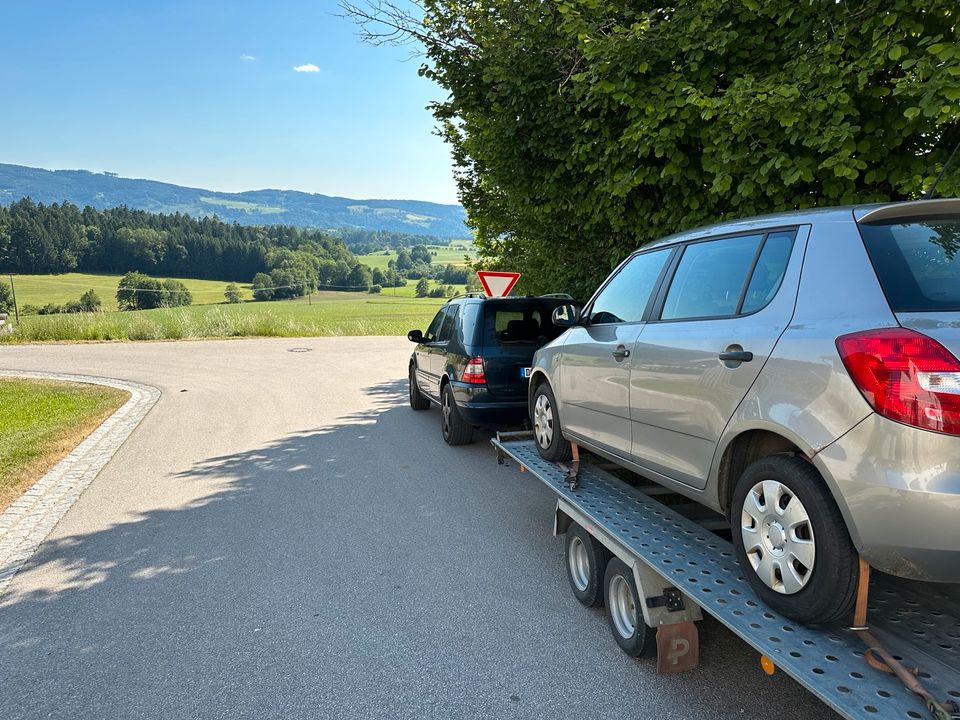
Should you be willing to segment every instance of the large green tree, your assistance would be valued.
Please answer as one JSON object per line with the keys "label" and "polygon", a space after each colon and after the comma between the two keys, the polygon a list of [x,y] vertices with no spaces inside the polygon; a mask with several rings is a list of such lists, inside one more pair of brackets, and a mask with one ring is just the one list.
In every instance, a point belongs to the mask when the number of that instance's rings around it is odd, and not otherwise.
{"label": "large green tree", "polygon": [[[432,105],[442,134],[451,145],[460,192],[485,265],[524,272],[525,291],[569,291],[585,297],[626,253],[664,234],[723,219],[808,206],[917,198],[927,189],[960,138],[960,48],[956,0],[871,0],[828,2],[785,0],[698,0],[673,4],[603,0],[520,2],[513,0],[423,0],[421,16],[384,3],[348,7],[372,42],[413,40],[422,44],[427,58],[420,71],[447,91],[445,99]],[[956,166],[940,180],[940,195],[960,194],[960,172]]]}

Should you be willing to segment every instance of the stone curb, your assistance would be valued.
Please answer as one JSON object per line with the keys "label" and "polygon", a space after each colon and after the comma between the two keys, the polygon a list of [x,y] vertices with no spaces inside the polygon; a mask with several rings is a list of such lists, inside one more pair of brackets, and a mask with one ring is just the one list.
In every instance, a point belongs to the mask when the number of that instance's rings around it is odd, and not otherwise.
{"label": "stone curb", "polygon": [[100,385],[125,390],[131,393],[130,399],[21,496],[0,514],[0,597],[4,593],[13,578],[147,414],[162,394],[157,388],[124,380],[71,374],[0,370],[0,377],[55,380]]}

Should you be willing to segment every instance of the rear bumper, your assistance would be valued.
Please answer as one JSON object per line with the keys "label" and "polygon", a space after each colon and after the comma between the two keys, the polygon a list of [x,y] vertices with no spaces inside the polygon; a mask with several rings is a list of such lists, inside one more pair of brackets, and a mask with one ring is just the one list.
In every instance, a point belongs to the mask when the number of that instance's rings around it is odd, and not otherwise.
{"label": "rear bumper", "polygon": [[853,540],[863,557],[874,567],[898,576],[937,582],[960,582],[960,438],[912,428],[873,414],[814,457],[814,462],[832,488],[847,522]]}
{"label": "rear bumper", "polygon": [[528,411],[526,399],[522,398],[516,400],[504,401],[496,400],[491,396],[486,387],[451,381],[451,385],[459,411],[466,421],[472,425],[492,428],[521,425],[528,420]]}

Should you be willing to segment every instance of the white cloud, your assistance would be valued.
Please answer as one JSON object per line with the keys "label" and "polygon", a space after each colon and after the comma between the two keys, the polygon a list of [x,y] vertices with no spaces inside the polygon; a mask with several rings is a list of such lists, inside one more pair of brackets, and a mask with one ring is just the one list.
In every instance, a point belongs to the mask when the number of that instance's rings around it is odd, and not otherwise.
{"label": "white cloud", "polygon": [[252,55],[244,53],[245,54],[241,54],[240,59],[244,61],[255,61],[256,57]]}
{"label": "white cloud", "polygon": [[316,73],[320,71],[320,69],[317,65],[310,63],[294,66],[293,69],[295,72],[308,73]]}

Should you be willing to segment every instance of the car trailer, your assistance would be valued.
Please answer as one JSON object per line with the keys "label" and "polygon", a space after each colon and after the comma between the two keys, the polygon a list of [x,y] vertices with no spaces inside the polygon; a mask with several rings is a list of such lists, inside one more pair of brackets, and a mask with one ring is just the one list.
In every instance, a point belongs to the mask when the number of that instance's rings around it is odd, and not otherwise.
{"label": "car trailer", "polygon": [[[872,579],[864,564],[853,627],[806,627],[773,612],[758,599],[742,574],[732,543],[710,531],[730,524],[712,513],[680,513],[692,504],[668,505],[653,498],[671,495],[668,489],[651,484],[644,493],[606,471],[614,467],[591,457],[580,458],[575,445],[573,463],[557,464],[542,459],[529,432],[501,432],[492,440],[500,465],[515,461],[521,472],[529,472],[557,494],[554,535],[566,535],[566,568],[575,596],[588,606],[601,604],[604,590],[609,585],[608,618],[615,639],[624,650],[635,657],[657,655],[657,672],[674,672],[695,668],[698,661],[698,636],[695,623],[707,611],[761,654],[761,666],[769,675],[779,668],[846,719],[877,718],[956,720],[960,715],[960,598],[941,586],[909,584],[876,573]],[[608,559],[605,582],[600,580],[598,567]]]}

